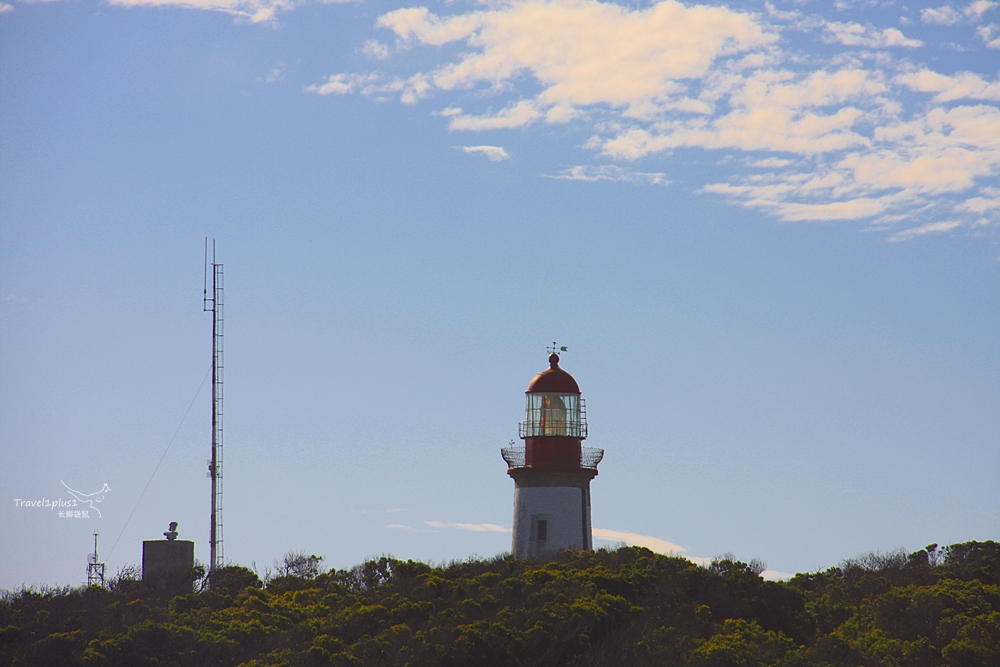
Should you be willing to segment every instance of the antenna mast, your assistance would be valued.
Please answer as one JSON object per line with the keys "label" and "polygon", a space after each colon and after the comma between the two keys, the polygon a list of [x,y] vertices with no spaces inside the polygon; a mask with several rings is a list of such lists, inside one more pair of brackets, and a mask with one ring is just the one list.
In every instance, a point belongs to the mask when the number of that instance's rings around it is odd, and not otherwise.
{"label": "antenna mast", "polygon": [[205,245],[205,281],[203,297],[203,311],[213,313],[212,337],[213,341],[212,376],[212,454],[208,464],[208,476],[212,481],[211,500],[210,549],[209,574],[224,564],[223,543],[222,501],[223,497],[222,471],[223,465],[223,346],[224,298],[223,265],[216,262],[215,240],[212,244],[213,297],[209,298],[207,293],[208,240],[206,236]]}
{"label": "antenna mast", "polygon": [[105,564],[98,562],[98,533],[94,532],[94,552],[88,555],[87,580],[88,587],[94,585],[103,587],[105,584]]}

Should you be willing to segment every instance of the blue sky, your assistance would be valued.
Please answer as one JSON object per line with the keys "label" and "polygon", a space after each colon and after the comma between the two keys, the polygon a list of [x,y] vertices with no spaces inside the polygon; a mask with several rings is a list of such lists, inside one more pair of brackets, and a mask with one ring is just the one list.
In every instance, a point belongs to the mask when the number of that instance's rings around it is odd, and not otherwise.
{"label": "blue sky", "polygon": [[[592,488],[597,544],[634,543],[699,559],[726,553],[766,560],[776,575],[825,567],[865,551],[996,538],[1000,529],[1000,449],[1000,6],[996,3],[607,3],[591,1],[452,3],[84,0],[0,3],[0,485],[0,586],[81,583],[95,529],[110,571],[141,560],[141,540],[158,538],[170,522],[208,558],[210,320],[201,305],[203,238],[216,238],[226,277],[225,556],[261,571],[291,548],[325,555],[330,566],[346,567],[380,553],[439,562],[509,550],[513,488],[498,450],[516,436],[526,388],[553,340],[570,347],[562,361],[588,398],[590,445],[607,450]],[[55,510],[16,505],[13,499],[70,498],[62,482],[84,494],[108,485],[100,517],[61,519]]]}

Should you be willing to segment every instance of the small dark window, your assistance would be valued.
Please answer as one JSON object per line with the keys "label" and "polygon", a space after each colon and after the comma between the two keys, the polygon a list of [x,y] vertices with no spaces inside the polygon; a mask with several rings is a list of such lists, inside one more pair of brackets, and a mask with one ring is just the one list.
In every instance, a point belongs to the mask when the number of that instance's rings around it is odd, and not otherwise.
{"label": "small dark window", "polygon": [[537,525],[537,538],[539,541],[543,541],[547,539],[547,520],[538,520]]}

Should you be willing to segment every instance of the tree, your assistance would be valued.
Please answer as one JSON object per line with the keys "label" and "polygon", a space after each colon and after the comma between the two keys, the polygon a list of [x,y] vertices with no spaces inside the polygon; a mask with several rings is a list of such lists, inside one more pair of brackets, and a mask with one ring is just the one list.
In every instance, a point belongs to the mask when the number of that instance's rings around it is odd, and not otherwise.
{"label": "tree", "polygon": [[312,579],[318,576],[321,572],[320,566],[325,559],[323,556],[311,555],[307,555],[303,552],[299,551],[289,551],[285,556],[281,563],[275,563],[275,568],[279,576],[291,576],[306,579]]}

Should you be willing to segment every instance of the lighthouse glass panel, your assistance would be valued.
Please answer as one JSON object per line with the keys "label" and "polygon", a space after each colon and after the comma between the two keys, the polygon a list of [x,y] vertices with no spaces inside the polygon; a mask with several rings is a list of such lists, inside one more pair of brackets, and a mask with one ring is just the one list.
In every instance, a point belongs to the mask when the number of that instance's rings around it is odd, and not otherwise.
{"label": "lighthouse glass panel", "polygon": [[581,433],[581,419],[580,396],[573,394],[545,393],[529,393],[527,397],[526,419],[524,433],[524,437],[553,436],[586,437]]}

